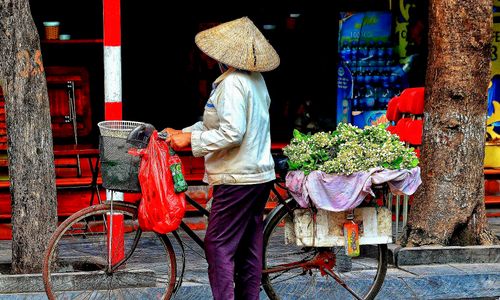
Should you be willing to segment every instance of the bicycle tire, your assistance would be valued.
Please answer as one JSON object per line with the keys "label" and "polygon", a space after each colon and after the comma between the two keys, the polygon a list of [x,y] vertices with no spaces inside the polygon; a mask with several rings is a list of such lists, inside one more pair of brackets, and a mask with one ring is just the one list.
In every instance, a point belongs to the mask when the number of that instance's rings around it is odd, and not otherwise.
{"label": "bicycle tire", "polygon": [[[303,279],[310,275],[312,282],[313,272],[320,276],[320,271],[317,269],[310,269],[305,273],[294,276],[290,275],[290,279],[293,283],[286,287],[285,280],[275,273],[266,273],[273,268],[280,267],[279,263],[274,264],[272,260],[277,258],[272,257],[271,251],[276,251],[283,263],[294,263],[294,261],[287,261],[287,256],[284,233],[277,236],[284,241],[276,245],[276,238],[272,236],[273,232],[282,231],[278,229],[287,216],[291,216],[286,206],[280,205],[270,212],[265,222],[264,233],[263,266],[262,285],[267,295],[271,300],[288,299],[310,299],[328,296],[328,294],[337,293],[335,289],[339,289],[341,295],[338,299],[349,299],[350,296],[355,299],[350,293],[341,288],[341,285],[332,280],[332,285],[331,290],[323,285],[317,288],[319,292],[315,292],[309,291],[312,287],[304,283]],[[364,288],[358,288],[362,291],[361,299],[374,299],[378,293],[384,281],[387,269],[387,245],[381,244],[379,245],[373,245],[372,249],[375,248],[376,253],[374,256],[377,264],[376,271],[372,270],[361,270],[355,272],[376,272],[373,276],[373,281],[365,276],[363,280],[368,281],[369,286]],[[311,261],[316,254],[315,251],[330,249],[330,248],[323,248],[303,247],[304,255],[309,257],[302,260],[296,259],[297,262]],[[292,211],[298,208],[298,204],[291,198],[285,200]],[[345,249],[339,249],[335,255],[338,259]],[[335,269],[341,267],[337,265],[332,270],[338,276],[340,272]],[[294,282],[299,275],[302,275],[301,282]],[[294,245],[287,245],[295,251],[297,247]],[[355,271],[348,271],[353,275]],[[305,272],[299,268],[297,271]],[[331,248],[332,254],[334,248]],[[350,276],[346,274],[342,276]],[[317,280],[313,284],[317,284]]]}
{"label": "bicycle tire", "polygon": [[[59,226],[51,237],[45,255],[43,265],[43,278],[46,294],[49,299],[99,299],[103,298],[134,299],[170,299],[174,290],[176,279],[176,256],[171,243],[167,236],[149,232],[142,232],[138,226],[137,219],[137,206],[130,204],[113,202],[113,209],[114,213],[123,215],[123,255],[126,259],[117,269],[109,272],[104,265],[109,257],[107,248],[108,234],[107,220],[111,207],[110,203],[100,204],[83,209],[72,215]],[[113,249],[122,249],[114,244]],[[133,235],[134,239],[130,240]]]}

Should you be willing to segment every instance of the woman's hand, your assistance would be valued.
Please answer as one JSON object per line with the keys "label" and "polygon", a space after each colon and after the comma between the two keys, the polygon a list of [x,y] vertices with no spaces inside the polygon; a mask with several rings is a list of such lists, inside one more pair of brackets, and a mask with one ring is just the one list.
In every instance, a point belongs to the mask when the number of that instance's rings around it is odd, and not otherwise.
{"label": "woman's hand", "polygon": [[186,147],[190,146],[191,142],[191,133],[179,133],[170,135],[170,133],[169,136],[166,141],[176,151]]}
{"label": "woman's hand", "polygon": [[182,130],[178,130],[171,128],[166,128],[161,131],[163,132],[167,132],[169,136],[175,135],[183,133]]}

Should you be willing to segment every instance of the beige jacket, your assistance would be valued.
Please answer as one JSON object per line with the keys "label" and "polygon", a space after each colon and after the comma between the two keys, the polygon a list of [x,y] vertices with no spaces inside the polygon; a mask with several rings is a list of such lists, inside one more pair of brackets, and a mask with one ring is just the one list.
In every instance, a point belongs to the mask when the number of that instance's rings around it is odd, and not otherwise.
{"label": "beige jacket", "polygon": [[197,157],[205,156],[205,181],[212,185],[229,184],[227,185],[264,183],[275,179],[274,163],[271,154],[270,123],[269,111],[270,97],[264,79],[260,73],[230,69],[219,77],[214,83],[215,87],[205,106],[203,120],[183,129],[184,132],[191,132],[191,144],[193,155]]}

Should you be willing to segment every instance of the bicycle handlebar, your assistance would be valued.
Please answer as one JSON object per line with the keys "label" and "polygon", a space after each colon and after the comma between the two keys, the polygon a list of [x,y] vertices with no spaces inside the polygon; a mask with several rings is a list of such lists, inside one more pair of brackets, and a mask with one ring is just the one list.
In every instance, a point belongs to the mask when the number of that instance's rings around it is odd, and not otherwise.
{"label": "bicycle handlebar", "polygon": [[[284,181],[289,168],[288,167],[288,158],[285,156],[281,154],[273,154],[273,158],[275,167],[275,171],[279,176],[280,181]],[[278,182],[278,177],[277,180]]]}

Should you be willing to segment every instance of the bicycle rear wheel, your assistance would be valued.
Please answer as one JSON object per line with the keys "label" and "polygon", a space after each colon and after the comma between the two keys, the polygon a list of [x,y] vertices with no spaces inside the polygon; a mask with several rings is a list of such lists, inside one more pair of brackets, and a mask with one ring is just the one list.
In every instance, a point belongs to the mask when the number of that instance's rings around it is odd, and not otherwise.
{"label": "bicycle rear wheel", "polygon": [[[113,219],[115,223],[111,226],[110,211],[111,207],[109,203],[89,207],[72,215],[59,226],[50,240],[44,261],[43,272],[43,278],[46,292],[49,299],[169,299],[173,293],[176,281],[176,259],[174,251],[168,237],[150,232],[142,232],[139,228],[137,220],[137,208],[130,204],[114,202],[113,207],[114,214],[120,216]],[[111,242],[112,250],[107,249]],[[110,232],[116,236],[110,238]]]}
{"label": "bicycle rear wheel", "polygon": [[[264,230],[264,248],[262,284],[269,298],[274,300],[281,299],[331,299],[333,294],[337,299],[373,299],[379,291],[383,283],[387,268],[387,245],[369,245],[361,247],[361,253],[360,257],[350,258],[346,256],[344,247],[321,248],[317,247],[300,247],[293,243],[286,243],[285,238],[285,225],[287,220],[291,221],[290,212],[283,205],[270,214]],[[288,199],[289,207],[292,211],[298,207],[294,199]]]}

